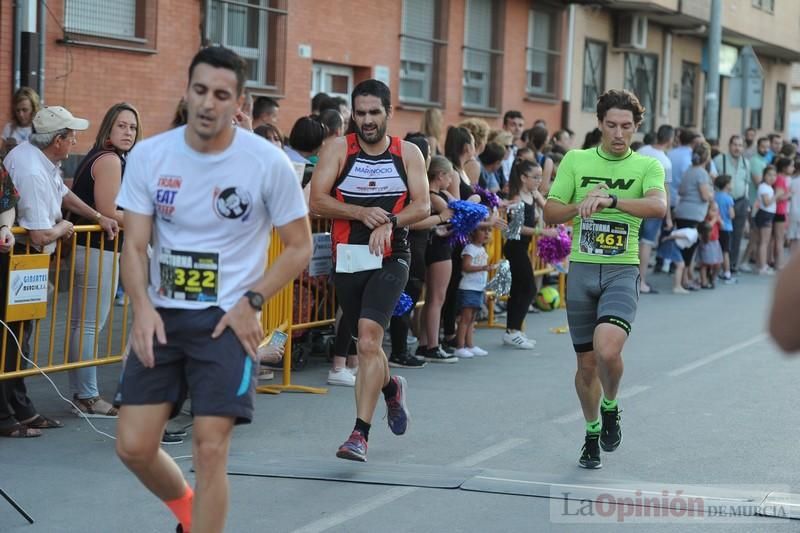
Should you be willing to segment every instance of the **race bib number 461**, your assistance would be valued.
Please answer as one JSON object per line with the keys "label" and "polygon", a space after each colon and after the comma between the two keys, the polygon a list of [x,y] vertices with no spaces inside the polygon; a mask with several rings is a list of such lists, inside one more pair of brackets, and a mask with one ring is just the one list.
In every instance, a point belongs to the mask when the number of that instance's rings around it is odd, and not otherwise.
{"label": "race bib number 461", "polygon": [[580,252],[596,255],[611,256],[621,255],[627,250],[627,246],[629,230],[628,224],[614,221],[601,221],[590,219],[582,219],[580,233]]}
{"label": "race bib number 461", "polygon": [[170,299],[216,303],[218,299],[219,285],[219,254],[211,252],[178,251],[162,248],[159,259],[161,283],[159,289],[159,294]]}

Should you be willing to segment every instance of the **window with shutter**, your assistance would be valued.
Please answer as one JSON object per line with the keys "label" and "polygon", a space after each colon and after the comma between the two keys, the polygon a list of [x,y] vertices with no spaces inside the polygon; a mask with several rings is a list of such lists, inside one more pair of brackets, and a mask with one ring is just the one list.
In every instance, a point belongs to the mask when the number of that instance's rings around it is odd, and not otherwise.
{"label": "window with shutter", "polygon": [[560,12],[538,9],[529,9],[528,32],[526,55],[527,85],[526,89],[529,94],[553,98],[557,96],[558,68],[560,64],[560,33],[558,29],[560,24]]}
{"label": "window with shutter", "polygon": [[399,98],[403,102],[426,105],[442,104],[439,72],[443,71],[444,48],[447,44],[443,34],[444,2],[440,0],[403,0],[403,13],[400,49],[400,76]]}
{"label": "window with shutter", "polygon": [[605,80],[606,44],[601,42],[586,40],[584,52],[582,107],[583,110],[593,112],[596,108],[597,99],[604,90]]}
{"label": "window with shutter", "polygon": [[465,28],[465,42],[463,59],[462,104],[465,108],[488,110],[495,110],[498,106],[497,88],[500,80],[495,78],[500,69],[502,58],[502,51],[499,46],[500,38],[499,23],[502,19],[502,0],[468,0],[466,5]]}
{"label": "window with shutter", "polygon": [[643,121],[639,129],[645,133],[654,131],[655,119],[657,80],[658,75],[657,68],[657,56],[649,54],[625,53],[625,77],[624,88],[634,93],[646,110]]}

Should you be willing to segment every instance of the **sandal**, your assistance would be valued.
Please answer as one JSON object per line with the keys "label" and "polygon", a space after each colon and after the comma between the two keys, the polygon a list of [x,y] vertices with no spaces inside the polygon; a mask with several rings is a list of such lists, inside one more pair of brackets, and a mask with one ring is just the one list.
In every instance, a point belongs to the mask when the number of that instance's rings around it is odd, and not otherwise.
{"label": "sandal", "polygon": [[15,438],[32,438],[41,436],[41,432],[37,429],[33,429],[23,424],[17,423],[7,428],[0,429],[0,437]]}
{"label": "sandal", "polygon": [[118,418],[118,411],[115,407],[104,400],[99,396],[93,398],[81,399],[73,396],[73,402],[77,408],[72,410],[74,414],[88,418]]}
{"label": "sandal", "polygon": [[40,414],[37,414],[35,417],[27,421],[23,421],[22,423],[30,428],[37,429],[46,429],[63,428],[63,424],[59,421],[50,418]]}

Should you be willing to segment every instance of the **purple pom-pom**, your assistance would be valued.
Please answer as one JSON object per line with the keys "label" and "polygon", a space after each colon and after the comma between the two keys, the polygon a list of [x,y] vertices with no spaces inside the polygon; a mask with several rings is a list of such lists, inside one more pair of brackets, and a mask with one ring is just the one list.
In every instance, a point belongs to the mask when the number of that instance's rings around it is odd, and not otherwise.
{"label": "purple pom-pom", "polygon": [[402,316],[409,312],[413,306],[413,301],[411,297],[403,291],[397,303],[393,312],[393,316]]}
{"label": "purple pom-pom", "polygon": [[449,240],[452,245],[466,244],[469,240],[469,235],[478,225],[483,220],[488,216],[489,212],[488,208],[480,204],[461,200],[450,201],[448,207],[454,212],[449,222],[452,232]]}
{"label": "purple pom-pom", "polygon": [[562,225],[558,227],[558,235],[554,237],[540,237],[537,242],[537,252],[538,256],[548,263],[553,264],[557,264],[564,260],[570,253],[572,243],[570,237]]}
{"label": "purple pom-pom", "polygon": [[480,203],[488,207],[490,211],[500,206],[500,198],[494,193],[478,185],[474,185],[474,191],[480,198]]}

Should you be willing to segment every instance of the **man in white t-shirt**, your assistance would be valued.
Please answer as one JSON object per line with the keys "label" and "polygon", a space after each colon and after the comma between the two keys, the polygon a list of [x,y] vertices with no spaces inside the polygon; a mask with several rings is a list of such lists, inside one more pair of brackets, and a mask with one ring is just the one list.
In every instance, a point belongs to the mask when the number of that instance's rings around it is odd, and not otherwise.
{"label": "man in white t-shirt", "polygon": [[[292,166],[284,153],[264,139],[231,124],[242,102],[246,63],[232,51],[219,46],[201,49],[191,63],[186,95],[188,124],[138,143],[128,157],[123,184],[116,203],[126,211],[126,235],[121,258],[122,281],[135,309],[130,348],[116,400],[120,407],[116,453],[151,492],[164,501],[180,522],[178,531],[223,531],[228,497],[225,465],[234,424],[252,421],[257,347],[263,336],[259,315],[264,303],[284,285],[291,282],[310,260],[311,242],[306,206]],[[194,462],[196,473],[197,502],[193,503],[193,493],[175,462],[158,447],[167,421],[178,413],[187,394],[192,397]],[[268,241],[274,224],[285,247],[280,256],[264,271]],[[153,248],[148,260],[148,244]]]}
{"label": "man in white t-shirt", "polygon": [[[671,231],[673,225],[670,210],[670,192],[666,195],[667,206],[665,219],[643,219],[639,235],[640,281],[640,292],[645,294],[658,292],[646,283],[646,277],[649,266],[649,261],[653,247],[657,245],[662,224],[667,232]],[[672,186],[672,163],[666,152],[671,148],[674,138],[674,128],[669,125],[661,125],[657,131],[655,144],[645,145],[639,149],[637,153],[657,159],[664,169],[665,175],[665,186],[669,192]]]}

